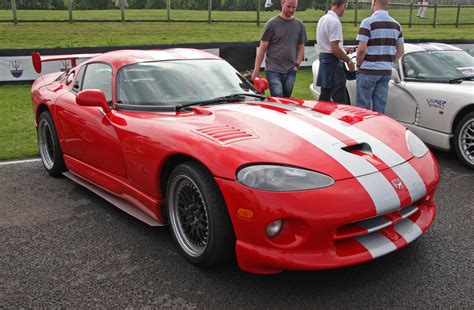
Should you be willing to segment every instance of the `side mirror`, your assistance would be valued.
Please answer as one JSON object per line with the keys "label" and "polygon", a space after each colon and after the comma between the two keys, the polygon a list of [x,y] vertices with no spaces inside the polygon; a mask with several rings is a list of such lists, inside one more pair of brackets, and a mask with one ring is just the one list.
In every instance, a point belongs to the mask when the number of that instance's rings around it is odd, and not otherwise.
{"label": "side mirror", "polygon": [[264,93],[269,87],[269,85],[268,80],[262,77],[256,77],[253,81],[253,85],[259,93]]}
{"label": "side mirror", "polygon": [[76,103],[81,106],[100,107],[102,107],[103,111],[106,113],[110,112],[111,110],[104,93],[102,90],[94,89],[88,89],[80,91],[76,97]]}
{"label": "side mirror", "polygon": [[395,83],[400,83],[401,81],[400,77],[397,70],[394,68],[392,68],[392,71],[391,78],[394,82]]}

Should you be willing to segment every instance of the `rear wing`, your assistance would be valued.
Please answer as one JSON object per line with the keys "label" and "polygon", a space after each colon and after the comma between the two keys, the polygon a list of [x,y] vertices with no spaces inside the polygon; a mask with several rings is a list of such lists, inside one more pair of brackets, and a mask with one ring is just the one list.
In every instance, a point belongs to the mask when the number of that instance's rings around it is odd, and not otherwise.
{"label": "rear wing", "polygon": [[57,61],[66,60],[70,60],[73,68],[77,65],[77,60],[86,59],[87,59],[100,55],[100,53],[96,54],[77,54],[61,55],[41,56],[40,53],[35,52],[33,53],[32,54],[32,60],[33,66],[34,68],[37,73],[41,73],[42,69],[42,63],[44,62]]}

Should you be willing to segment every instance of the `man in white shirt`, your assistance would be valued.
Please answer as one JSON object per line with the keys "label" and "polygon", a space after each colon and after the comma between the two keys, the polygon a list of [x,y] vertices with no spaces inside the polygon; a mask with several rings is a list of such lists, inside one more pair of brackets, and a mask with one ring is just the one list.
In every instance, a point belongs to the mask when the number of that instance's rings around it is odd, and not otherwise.
{"label": "man in white shirt", "polygon": [[419,8],[416,16],[423,19],[426,18],[426,13],[428,9],[429,1],[427,0],[421,0],[423,1],[418,1]]}
{"label": "man in white shirt", "polygon": [[264,7],[265,5],[265,10],[268,11],[273,11],[272,5],[273,6],[272,0],[266,0],[265,4]]}
{"label": "man in white shirt", "polygon": [[317,27],[316,36],[317,44],[320,50],[319,59],[320,63],[316,85],[321,87],[321,92],[319,100],[348,104],[349,100],[345,87],[347,78],[344,66],[344,62],[348,63],[349,72],[355,72],[355,65],[343,49],[343,38],[342,25],[339,19],[344,13],[348,6],[347,0],[333,0],[331,9],[319,21]]}

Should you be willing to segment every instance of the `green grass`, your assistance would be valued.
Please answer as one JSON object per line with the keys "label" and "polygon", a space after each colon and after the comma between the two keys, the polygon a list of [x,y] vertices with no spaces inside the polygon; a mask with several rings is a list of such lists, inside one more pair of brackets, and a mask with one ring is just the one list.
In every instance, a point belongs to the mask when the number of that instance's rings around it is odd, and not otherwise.
{"label": "green grass", "polygon": [[[0,22],[0,49],[30,49],[41,48],[150,45],[185,43],[258,41],[265,21],[278,12],[261,12],[262,23],[259,27],[254,23],[234,23],[214,22],[210,25],[204,22],[185,23],[181,22],[78,22],[71,24],[64,22],[21,22],[16,25],[10,22]],[[30,101],[29,85],[0,85],[0,159],[6,159],[37,156],[36,135]],[[449,39],[474,40],[474,33],[472,25],[465,25],[458,28],[452,26],[431,26],[434,10],[430,9],[426,20],[414,19],[415,23],[421,23],[426,25],[404,26],[404,34],[407,40],[424,39],[438,40]],[[68,20],[68,11],[35,11],[17,10],[19,20],[45,19],[52,20]],[[307,68],[298,73],[293,96],[297,98],[311,98],[308,87],[312,80],[311,69]],[[120,19],[120,10],[107,10],[105,11],[73,11],[74,19]],[[309,41],[315,39],[316,21],[324,12],[315,10],[308,10],[303,12],[297,12],[297,16],[306,22]],[[166,19],[166,10],[130,10],[126,9],[126,19]],[[227,20],[236,19],[256,21],[256,12],[213,12],[213,19]],[[352,23],[346,23],[354,20],[354,10],[348,10],[342,18],[345,40],[354,40],[359,28]],[[207,11],[196,11],[174,10],[170,16],[174,19],[194,19],[207,20]],[[438,23],[455,22],[456,10],[450,8],[440,8],[438,12]],[[393,16],[403,23],[407,23],[409,18],[409,8],[390,10]],[[474,8],[462,8],[460,19],[461,23],[471,22]],[[0,20],[8,20],[12,18],[11,11],[0,9]],[[368,17],[370,13],[367,9],[358,11],[358,20]]]}
{"label": "green grass", "polygon": [[[204,22],[124,22],[77,22],[72,24],[65,22],[47,22],[43,23],[21,22],[15,25],[10,22],[1,22],[0,27],[0,49],[79,47],[147,45],[186,43],[259,41],[264,22],[259,26],[254,23],[234,23],[214,22],[210,25]],[[423,20],[415,18],[415,22],[425,25],[404,26],[404,37],[409,40],[426,39],[436,40],[449,39],[457,39],[474,40],[473,25],[464,25],[457,28],[452,25],[438,25],[435,29],[430,25],[434,11],[431,8],[428,12],[428,18]],[[26,11],[18,10],[18,16],[20,20],[37,19],[67,19],[67,11]],[[106,10],[104,11],[74,11],[74,18],[81,19],[87,18],[94,19],[120,19],[120,10]],[[303,12],[297,12],[297,16],[306,21],[313,21],[306,23],[309,40],[315,40],[316,21],[324,12],[316,10],[307,10]],[[155,18],[162,19],[166,18],[166,10],[126,10],[127,18],[151,19]],[[256,20],[256,12],[217,12],[213,12],[213,18],[224,20],[235,19]],[[177,10],[172,12],[172,18],[179,19],[207,19],[207,11],[193,11]],[[454,22],[456,14],[455,9],[443,8],[438,11],[438,22]],[[352,23],[343,23],[345,40],[354,40],[359,27]],[[408,22],[409,8],[391,10],[392,14],[401,22]],[[462,8],[460,22],[468,22],[474,13],[474,8]],[[354,10],[348,10],[342,18],[343,22],[354,20]],[[0,10],[0,19],[11,19],[11,11]],[[277,13],[261,12],[262,20],[266,20]],[[360,20],[370,14],[369,10],[361,10],[358,14]]]}
{"label": "green grass", "polygon": [[[30,85],[0,85],[0,160],[38,156],[38,151],[36,137],[36,131],[34,125],[34,119],[31,104]],[[312,80],[311,68],[305,68],[298,73],[293,93],[293,97],[300,98],[310,98],[311,96],[308,87]],[[269,95],[269,90],[266,94]]]}
{"label": "green grass", "polygon": [[[69,20],[69,12],[66,10],[17,10],[17,17],[19,21],[36,20]],[[121,20],[121,13],[119,9],[112,10],[93,10],[73,11],[73,20],[99,20],[103,19],[110,20]],[[125,15],[126,19],[134,20],[167,20],[167,11],[163,9],[151,9],[147,10],[143,9],[125,9]],[[238,20],[255,21],[257,17],[257,13],[252,11],[212,11],[212,20]],[[208,20],[208,10],[171,10],[171,18],[179,20]],[[456,19],[457,8],[449,8],[439,7],[437,13],[437,23],[455,23]],[[320,10],[309,9],[304,11],[299,11],[295,14],[304,21],[316,21],[325,13]],[[408,23],[409,19],[409,8],[405,6],[403,7],[397,7],[393,6],[390,10],[391,14],[402,23]],[[474,7],[463,7],[460,12],[460,23],[467,23],[472,22],[471,16],[474,11]],[[434,16],[434,8],[429,8],[426,20],[416,19],[416,23],[427,24],[431,24]],[[371,14],[370,9],[367,5],[358,10],[358,19],[359,21]],[[354,9],[347,10],[342,18],[343,21],[354,21],[355,11]],[[8,10],[0,10],[0,20],[12,20],[12,13]],[[261,21],[264,21],[277,14],[277,11],[270,12],[260,11]],[[413,15],[417,15],[415,6],[413,10]]]}
{"label": "green grass", "polygon": [[1,85],[0,91],[0,159],[9,159],[14,158],[36,156],[38,152],[36,144],[36,131],[34,125],[34,121],[31,103],[31,99],[29,90],[31,85]]}

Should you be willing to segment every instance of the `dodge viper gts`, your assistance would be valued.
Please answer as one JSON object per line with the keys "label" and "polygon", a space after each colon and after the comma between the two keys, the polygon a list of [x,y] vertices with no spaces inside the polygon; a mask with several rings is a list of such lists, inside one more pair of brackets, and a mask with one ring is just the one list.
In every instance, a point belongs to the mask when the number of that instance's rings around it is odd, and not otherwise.
{"label": "dodge viper gts", "polygon": [[[474,170],[474,58],[464,51],[451,45],[436,43],[426,43],[422,44],[405,44],[405,52],[399,61],[395,63],[389,88],[389,95],[385,113],[400,122],[422,139],[425,143],[443,150],[455,150],[460,160],[470,168]],[[346,84],[351,104],[356,105],[356,80],[351,80]],[[310,88],[314,98],[319,99],[319,88],[311,83]],[[313,65],[314,82],[318,74],[319,64],[317,60]]]}
{"label": "dodge viper gts", "polygon": [[[286,270],[309,270],[335,268],[368,261],[404,247],[424,233],[433,222],[435,215],[434,193],[439,179],[437,163],[425,144],[414,134],[391,118],[360,108],[321,102],[263,96],[266,80],[260,79],[252,85],[224,60],[203,51],[187,49],[149,51],[129,50],[115,51],[96,56],[63,73],[46,74],[32,84],[32,97],[40,154],[45,169],[52,176],[65,176],[98,194],[112,204],[150,225],[169,224],[172,235],[184,257],[196,266],[210,266],[235,258],[242,269],[249,272],[270,274]],[[40,72],[42,62],[61,59],[78,60],[74,55],[44,56],[33,54],[34,67]]]}

